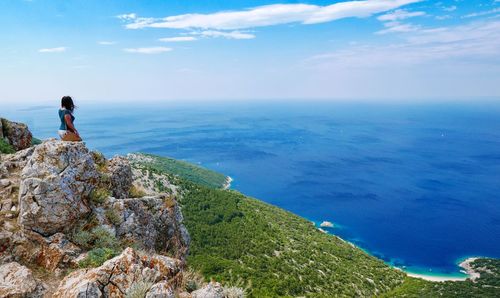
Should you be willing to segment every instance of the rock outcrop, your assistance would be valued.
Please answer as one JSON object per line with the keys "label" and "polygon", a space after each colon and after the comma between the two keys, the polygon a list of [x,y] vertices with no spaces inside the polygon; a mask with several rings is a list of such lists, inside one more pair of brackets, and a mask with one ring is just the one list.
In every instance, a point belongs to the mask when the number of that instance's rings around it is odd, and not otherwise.
{"label": "rock outcrop", "polygon": [[109,174],[110,182],[114,197],[119,199],[123,199],[129,197],[129,192],[133,181],[132,176],[132,170],[128,160],[125,157],[117,156],[107,162],[107,170]]}
{"label": "rock outcrop", "polygon": [[29,157],[33,154],[34,148],[30,148],[14,153],[16,154],[2,155],[0,158],[0,209],[5,217],[10,211],[17,214],[18,208],[18,195],[20,180],[20,173],[26,164]]}
{"label": "rock outcrop", "polygon": [[32,230],[46,236],[52,235],[58,232],[64,232],[69,230],[75,222],[84,217],[91,211],[88,205],[87,198],[96,185],[99,176],[90,153],[83,143],[77,142],[47,141],[38,145],[21,173],[21,181],[19,201],[20,207],[19,223],[26,229]]}
{"label": "rock outcrop", "polygon": [[224,298],[224,290],[220,283],[215,282],[211,282],[204,287],[191,293],[191,297],[194,298]]}
{"label": "rock outcrop", "polygon": [[131,248],[126,248],[122,254],[112,259],[105,262],[102,266],[88,270],[89,269],[82,269],[74,272],[65,277],[52,297],[56,298],[79,297],[125,297],[129,291],[136,283],[147,281],[153,285],[154,291],[151,295],[162,291],[165,287],[165,283],[173,285],[181,269],[179,261],[165,256],[157,255],[142,255]]}
{"label": "rock outcrop", "polygon": [[9,262],[11,263],[4,264],[0,266],[0,297],[9,298],[28,298],[43,297],[43,293],[45,288],[43,284],[36,279],[34,277],[30,269],[15,262]]}
{"label": "rock outcrop", "polygon": [[[147,195],[135,193],[136,198],[130,198],[131,185],[136,185],[137,178],[148,185],[156,183],[133,172],[128,160],[120,156],[107,161],[101,153],[89,151],[83,142],[66,142],[50,139],[38,145],[9,154],[0,154],[0,265],[0,297],[124,297],[129,292],[147,286],[146,298],[173,297],[184,290],[178,288],[189,245],[189,235],[183,224],[183,217],[177,202],[175,189],[167,194],[152,188]],[[2,120],[2,137],[12,136],[16,149],[23,148],[31,137],[31,133],[21,131],[25,126]],[[106,259],[92,260],[92,251],[111,251],[110,256],[118,254],[127,244],[147,252],[140,252],[130,248],[123,250],[120,255],[95,268],[77,270],[64,277],[71,270],[84,266],[96,266]],[[44,268],[46,274],[37,273],[38,280],[29,268]],[[9,128],[6,134],[6,122]],[[187,298],[191,295],[183,292]]]}
{"label": "rock outcrop", "polygon": [[0,137],[4,138],[9,144],[13,146],[16,151],[22,150],[30,147],[32,140],[32,135],[28,128],[25,124],[21,123],[13,122],[3,118],[0,118]]}
{"label": "rock outcrop", "polygon": [[167,281],[162,281],[160,282],[155,284],[150,288],[145,297],[146,298],[175,298],[176,296],[174,291],[174,287]]}
{"label": "rock outcrop", "polygon": [[48,270],[53,271],[59,268],[74,268],[78,266],[76,259],[81,255],[82,251],[79,247],[67,239],[66,235],[61,233],[57,233],[52,236],[43,239],[45,243],[42,243],[40,251],[37,257],[37,264]]}
{"label": "rock outcrop", "polygon": [[183,259],[186,256],[189,243],[189,236],[185,227],[181,224],[183,220],[182,215],[177,204],[173,198],[163,195],[157,195],[157,196],[134,199],[115,200],[111,205],[113,210],[117,211],[120,217],[123,221],[117,226],[116,231],[117,236],[124,239],[132,239],[136,242],[141,243],[143,247],[149,250],[153,250],[160,253],[168,251]]}

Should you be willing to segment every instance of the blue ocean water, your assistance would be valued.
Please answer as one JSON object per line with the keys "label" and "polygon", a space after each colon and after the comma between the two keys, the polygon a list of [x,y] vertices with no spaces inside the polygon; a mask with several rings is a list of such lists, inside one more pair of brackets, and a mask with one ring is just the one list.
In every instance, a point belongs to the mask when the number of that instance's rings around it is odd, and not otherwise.
{"label": "blue ocean water", "polygon": [[[234,178],[232,188],[281,207],[314,221],[328,220],[335,223],[335,228],[329,230],[388,262],[415,272],[432,272],[436,274],[456,274],[460,271],[456,264],[458,259],[470,256],[500,257],[500,103],[489,102],[416,104],[327,102],[284,102],[214,102],[206,103],[82,104],[76,112],[76,124],[89,147],[99,150],[109,156],[139,151],[183,159],[222,172]],[[12,105],[0,107],[0,115],[28,123],[35,135],[41,138],[55,137],[58,124],[57,103],[49,106],[22,107]]]}

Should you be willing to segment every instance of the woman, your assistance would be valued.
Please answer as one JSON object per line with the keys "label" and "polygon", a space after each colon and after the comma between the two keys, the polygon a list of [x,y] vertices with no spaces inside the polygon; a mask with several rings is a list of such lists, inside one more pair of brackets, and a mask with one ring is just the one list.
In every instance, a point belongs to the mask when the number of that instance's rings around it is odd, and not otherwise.
{"label": "woman", "polygon": [[73,115],[73,113],[75,106],[71,97],[69,96],[64,96],[61,100],[61,108],[58,112],[61,123],[58,133],[63,141],[82,141],[80,136],[73,123],[74,123],[75,118]]}

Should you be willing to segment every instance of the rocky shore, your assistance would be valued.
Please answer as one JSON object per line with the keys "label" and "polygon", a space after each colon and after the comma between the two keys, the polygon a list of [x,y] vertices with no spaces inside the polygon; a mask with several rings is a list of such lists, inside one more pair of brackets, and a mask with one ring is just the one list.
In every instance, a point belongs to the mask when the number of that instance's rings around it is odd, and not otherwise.
{"label": "rocky shore", "polygon": [[468,258],[459,264],[460,267],[464,269],[466,273],[472,281],[476,280],[481,277],[480,272],[476,271],[472,265],[473,262],[479,259],[480,258],[474,257],[472,258]]}

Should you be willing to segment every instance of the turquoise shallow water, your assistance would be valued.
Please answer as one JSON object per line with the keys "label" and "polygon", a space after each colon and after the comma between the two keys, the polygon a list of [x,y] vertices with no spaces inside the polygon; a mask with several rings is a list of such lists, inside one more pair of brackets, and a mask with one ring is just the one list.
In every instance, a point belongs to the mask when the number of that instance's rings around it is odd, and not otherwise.
{"label": "turquoise shallow water", "polygon": [[[100,150],[108,156],[140,151],[183,159],[227,174],[234,178],[233,188],[318,222],[325,220],[334,222],[337,227],[327,230],[346,239],[390,263],[416,273],[459,275],[458,259],[469,256],[500,256],[500,104],[493,103],[429,104],[345,103],[304,102],[244,103],[211,102],[194,104],[142,104],[104,105],[82,103],[76,113],[76,123],[89,147]],[[0,114],[29,124],[34,134],[42,138],[55,137],[58,124],[57,105],[34,107],[2,106]]]}

